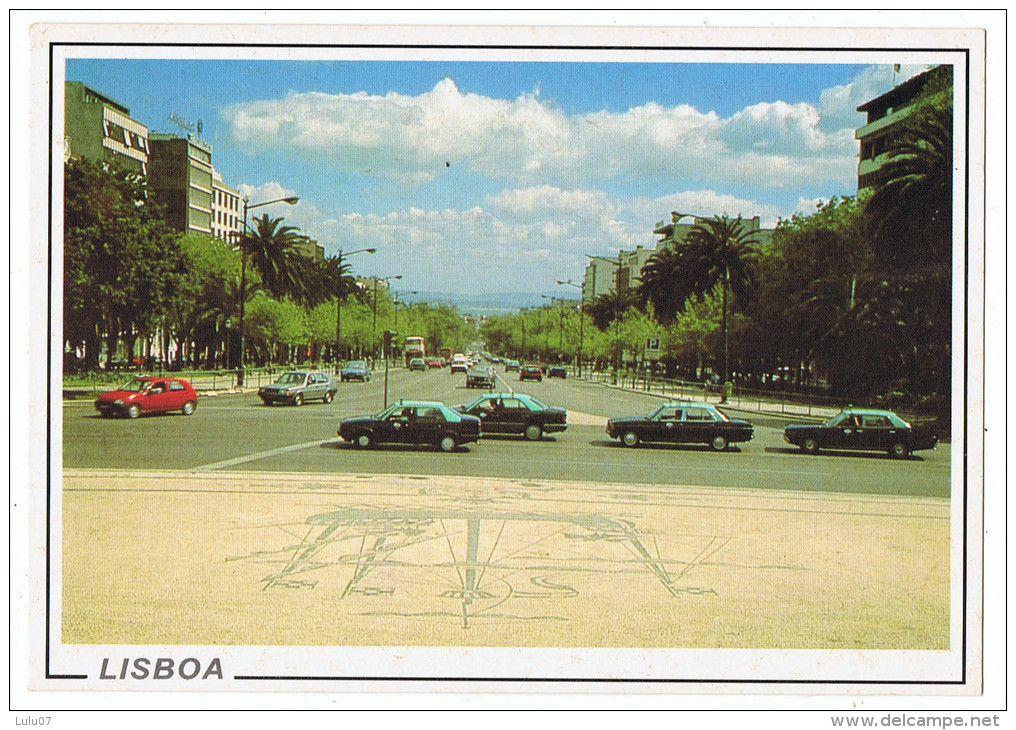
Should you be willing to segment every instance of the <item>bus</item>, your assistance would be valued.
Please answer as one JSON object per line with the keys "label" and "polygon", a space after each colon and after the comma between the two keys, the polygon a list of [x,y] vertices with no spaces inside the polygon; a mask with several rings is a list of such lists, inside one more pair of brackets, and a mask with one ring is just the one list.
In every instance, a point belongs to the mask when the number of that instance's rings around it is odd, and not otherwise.
{"label": "bus", "polygon": [[426,353],[424,342],[424,338],[420,337],[406,337],[403,350],[404,354],[404,360],[407,367],[411,359],[418,358],[425,359]]}

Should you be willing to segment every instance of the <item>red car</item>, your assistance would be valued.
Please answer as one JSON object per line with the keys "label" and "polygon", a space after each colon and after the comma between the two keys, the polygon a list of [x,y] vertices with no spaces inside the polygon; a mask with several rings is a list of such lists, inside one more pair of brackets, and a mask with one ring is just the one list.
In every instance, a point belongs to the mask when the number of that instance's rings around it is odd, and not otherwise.
{"label": "red car", "polygon": [[124,385],[112,391],[101,393],[95,403],[95,407],[105,418],[121,415],[131,418],[136,418],[144,413],[179,411],[184,415],[192,415],[196,409],[197,401],[197,393],[188,381],[177,378],[146,376],[139,376]]}

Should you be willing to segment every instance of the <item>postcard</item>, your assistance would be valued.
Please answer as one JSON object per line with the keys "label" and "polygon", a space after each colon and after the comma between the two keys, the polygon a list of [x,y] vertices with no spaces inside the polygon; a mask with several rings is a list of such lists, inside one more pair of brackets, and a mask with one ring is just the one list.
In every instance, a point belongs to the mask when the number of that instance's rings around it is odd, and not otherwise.
{"label": "postcard", "polygon": [[975,28],[377,26],[317,23],[300,13],[294,25],[43,23],[31,27],[30,380],[28,509],[28,686],[35,692],[443,692],[974,697],[983,692],[985,561],[986,493],[984,465],[986,33]]}

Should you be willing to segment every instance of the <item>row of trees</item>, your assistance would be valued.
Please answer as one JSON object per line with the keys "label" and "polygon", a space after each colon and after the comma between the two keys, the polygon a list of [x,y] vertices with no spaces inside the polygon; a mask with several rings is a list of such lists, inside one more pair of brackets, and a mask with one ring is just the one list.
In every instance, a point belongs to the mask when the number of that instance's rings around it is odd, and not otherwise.
{"label": "row of trees", "polygon": [[[641,271],[641,285],[633,291],[604,294],[585,309],[588,316],[583,359],[611,360],[620,348],[638,356],[647,336],[661,337],[670,373],[685,377],[700,377],[705,370],[755,386],[776,379],[862,401],[893,393],[948,402],[951,380],[952,293],[952,88],[950,68],[940,68],[933,75],[889,151],[883,182],[861,196],[836,198],[820,205],[815,213],[781,220],[768,240],[762,240],[739,219],[719,215],[696,223],[684,240],[662,246]],[[501,344],[506,351],[532,356],[533,349],[519,346],[522,326],[532,327],[530,313],[485,322],[484,339]],[[561,324],[569,345],[551,356],[576,355],[574,316]]]}
{"label": "row of trees", "polygon": [[[156,353],[164,367],[237,367],[240,363],[240,319],[243,315],[248,360],[255,364],[309,360],[329,360],[375,352],[383,330],[399,329],[408,334],[426,336],[431,346],[462,347],[471,340],[472,330],[453,307],[419,304],[395,314],[395,302],[386,289],[365,291],[357,282],[347,261],[339,258],[312,259],[297,251],[304,238],[298,230],[266,215],[254,219],[251,229],[234,244],[208,236],[182,235],[167,226],[159,208],[148,198],[143,177],[76,158],[65,165],[64,258],[64,336],[69,365],[83,369],[112,366],[116,359],[153,358]],[[341,300],[341,340],[335,352],[338,309]]]}

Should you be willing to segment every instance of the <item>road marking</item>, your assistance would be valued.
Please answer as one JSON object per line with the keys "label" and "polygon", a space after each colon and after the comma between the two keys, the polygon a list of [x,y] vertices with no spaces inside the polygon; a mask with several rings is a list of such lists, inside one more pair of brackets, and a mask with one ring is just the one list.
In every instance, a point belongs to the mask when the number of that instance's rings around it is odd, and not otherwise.
{"label": "road marking", "polygon": [[325,439],[288,446],[257,453],[242,456],[227,460],[212,463],[192,468],[187,471],[193,472],[202,472],[226,468],[262,459],[281,454],[320,446],[333,440],[331,439]]}

